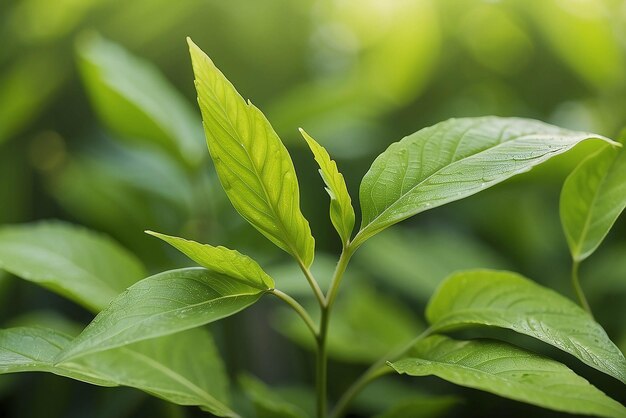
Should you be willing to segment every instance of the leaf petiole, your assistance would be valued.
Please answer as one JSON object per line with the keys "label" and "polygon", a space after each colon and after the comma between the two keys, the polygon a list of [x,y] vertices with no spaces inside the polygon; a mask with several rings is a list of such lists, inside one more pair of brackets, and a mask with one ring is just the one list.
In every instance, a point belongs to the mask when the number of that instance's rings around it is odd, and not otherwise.
{"label": "leaf petiole", "polygon": [[305,308],[289,295],[277,289],[273,289],[268,291],[275,296],[282,300],[290,306],[303,320],[311,332],[316,341],[319,339],[319,334],[313,321],[308,313]]}

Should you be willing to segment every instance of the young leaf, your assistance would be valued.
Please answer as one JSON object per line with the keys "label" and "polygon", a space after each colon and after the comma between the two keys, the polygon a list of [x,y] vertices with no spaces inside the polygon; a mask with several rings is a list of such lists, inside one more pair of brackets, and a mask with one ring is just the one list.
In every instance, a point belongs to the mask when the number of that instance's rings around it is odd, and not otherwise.
{"label": "young leaf", "polygon": [[597,138],[613,143],[609,139],[590,133],[570,131],[533,120],[514,118],[481,117],[452,119],[421,130],[392,145],[376,159],[363,179],[360,190],[360,198],[363,217],[361,229],[353,241],[356,247],[376,233],[394,224],[423,211],[469,196],[528,170],[552,157],[568,150],[583,140]]}
{"label": "young leaf", "polygon": [[262,269],[253,259],[238,252],[221,246],[215,247],[205,244],[200,244],[196,242],[177,237],[162,234],[150,231],[145,232],[149,234],[161,239],[174,247],[203,267],[214,272],[225,275],[244,284],[262,290],[273,289],[275,285],[273,279],[265,273]]}
{"label": "young leaf", "polygon": [[174,89],[161,73],[153,65],[134,56],[120,46],[95,35],[81,38],[77,48],[77,53],[82,77],[93,105],[99,116],[108,127],[128,140],[149,142],[160,146],[174,153],[191,165],[197,165],[204,157],[200,124],[190,105],[180,93]]}
{"label": "young leaf", "polygon": [[98,314],[92,322],[60,356],[58,362],[88,354],[126,345],[131,343],[174,333],[206,324],[234,314],[255,303],[266,292],[234,280],[226,275],[199,268],[188,268],[168,271],[141,280],[111,302],[107,308]]}
{"label": "young leaf", "polygon": [[601,326],[586,312],[572,301],[517,274],[503,271],[477,270],[457,273],[446,279],[432,297],[427,307],[426,316],[434,331],[445,331],[475,325],[484,325],[506,328],[538,339],[573,355],[583,362],[626,383],[626,361],[623,354],[611,341]]}
{"label": "young leaf", "polygon": [[302,129],[300,131],[314,155],[314,157],[320,167],[320,174],[326,186],[326,190],[330,196],[331,200],[330,207],[330,217],[332,223],[342,240],[344,246],[349,242],[354,227],[355,219],[355,214],[343,175],[338,170],[335,161],[332,161],[327,151]]}
{"label": "young leaf", "polygon": [[561,193],[560,206],[561,219],[569,247],[574,261],[580,262],[590,256],[605,238],[614,223],[626,206],[626,152],[621,148],[617,148],[607,145],[599,151],[586,159],[569,175],[565,182]]}
{"label": "young leaf", "polygon": [[[213,341],[209,334],[200,330],[190,330],[177,335],[164,337],[120,348],[94,354],[69,363],[55,364],[55,359],[64,348],[70,345],[73,337],[51,329],[35,327],[20,327],[0,330],[0,374],[20,372],[48,372],[101,386],[130,386],[175,403],[183,405],[195,405],[220,416],[233,417],[237,415],[222,403],[227,397],[227,378]],[[194,352],[191,357],[189,348],[201,346],[202,350]]]}
{"label": "young leaf", "polygon": [[25,279],[34,282],[63,295],[92,310],[98,311],[102,309],[116,296],[139,279],[145,277],[144,268],[134,256],[105,236],[72,225],[59,222],[42,222],[37,224],[14,226],[7,226],[0,228],[0,268]]}
{"label": "young leaf", "polygon": [[443,336],[434,335],[419,341],[411,350],[406,358],[390,364],[397,372],[415,376],[434,375],[456,384],[481,390],[512,399],[563,412],[621,418],[626,417],[626,408],[593,386],[587,381],[562,364],[508,344],[489,340],[456,341]]}
{"label": "young leaf", "polygon": [[216,67],[208,56],[189,39],[189,43],[199,103],[202,114],[208,147],[221,182],[235,209],[253,226],[280,248],[291,254],[307,267],[312,263],[314,252],[314,242],[308,222],[300,211],[299,188],[294,167],[288,152],[262,112],[249,102],[245,102],[233,86]]}

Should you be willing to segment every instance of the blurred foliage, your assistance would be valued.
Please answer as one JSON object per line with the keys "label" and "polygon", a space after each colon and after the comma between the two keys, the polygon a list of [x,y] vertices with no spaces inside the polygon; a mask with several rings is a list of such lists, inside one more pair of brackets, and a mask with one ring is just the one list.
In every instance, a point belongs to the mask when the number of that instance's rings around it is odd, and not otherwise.
{"label": "blurred foliage", "polygon": [[[327,196],[297,127],[305,127],[336,158],[355,201],[359,182],[374,157],[392,142],[423,127],[450,117],[483,115],[524,116],[614,137],[626,122],[626,3],[620,0],[477,1],[473,0],[238,0],[122,1],[114,0],[2,0],[0,12],[0,225],[58,217],[106,233],[136,253],[151,271],[182,266],[187,261],[141,231],[151,229],[238,249],[262,261],[285,291],[305,300],[306,284],[281,252],[273,249],[230,207],[208,162],[184,36],[192,36],[242,92],[266,113],[293,155],[299,175],[304,213],[310,220],[319,251],[333,252],[340,245],[327,218]],[[594,146],[589,145],[476,197],[424,214],[369,242],[356,259],[331,326],[331,351],[336,355],[330,396],[336,397],[363,366],[341,363],[342,354],[358,352],[367,361],[419,329],[425,301],[441,279],[454,270],[473,267],[511,268],[573,297],[568,284],[569,258],[558,218],[558,195],[563,178]],[[0,379],[0,415],[79,417],[99,404],[98,417],[147,416],[197,416],[199,411],[173,407],[130,390],[93,388],[53,376],[23,375]],[[266,341],[275,335],[267,319],[284,316],[271,303],[212,328],[224,352],[239,342],[255,339],[254,360],[242,365],[242,355],[227,354],[233,375],[247,367],[273,385],[294,372],[313,382],[307,351]],[[624,300],[626,293],[626,222],[621,219],[580,275],[599,320],[615,340],[626,340]],[[87,322],[90,314],[0,272],[3,324],[32,311],[59,311],[73,320]],[[470,400],[466,405],[451,397],[419,399],[405,405],[445,414],[451,406],[469,416],[494,415],[506,410],[506,416],[555,416],[532,407],[506,408],[512,403],[492,397],[481,403],[463,389],[429,383],[423,393],[455,393]],[[384,412],[390,405],[368,406],[367,399],[387,399],[396,387],[381,381],[382,387],[356,405],[364,415]],[[402,311],[403,326],[388,327],[384,313],[374,310],[372,298],[383,298],[391,311]],[[323,282],[336,260],[319,253],[313,271]],[[250,379],[242,386],[252,393],[265,390],[263,383]],[[279,326],[280,331],[300,341],[300,337]],[[370,325],[373,334],[355,334]],[[281,399],[299,398],[285,390]],[[254,335],[240,334],[256,327]]]}

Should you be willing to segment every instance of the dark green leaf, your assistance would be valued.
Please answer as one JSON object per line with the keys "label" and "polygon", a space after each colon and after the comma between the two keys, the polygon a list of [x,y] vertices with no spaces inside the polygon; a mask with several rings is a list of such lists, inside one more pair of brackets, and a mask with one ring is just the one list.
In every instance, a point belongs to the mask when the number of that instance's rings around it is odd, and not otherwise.
{"label": "dark green leaf", "polygon": [[485,325],[506,328],[541,340],[573,355],[585,363],[626,383],[626,360],[621,352],[611,341],[601,326],[586,312],[572,301],[517,274],[503,271],[477,270],[456,273],[445,280],[431,299],[426,311],[426,316],[433,329],[437,331],[451,330],[474,325]]}
{"label": "dark green leaf", "polygon": [[562,364],[552,360],[504,343],[487,340],[465,341],[457,341],[441,336],[432,336],[419,341],[411,350],[406,358],[390,364],[397,372],[415,376],[434,375],[456,384],[489,392],[504,397],[563,412],[619,418],[626,417],[626,408],[606,395]]}

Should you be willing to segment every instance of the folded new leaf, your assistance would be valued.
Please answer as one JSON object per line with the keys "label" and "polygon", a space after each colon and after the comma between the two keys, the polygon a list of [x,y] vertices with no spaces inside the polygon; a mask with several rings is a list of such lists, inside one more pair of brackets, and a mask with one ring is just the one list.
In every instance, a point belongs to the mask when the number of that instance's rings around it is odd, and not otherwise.
{"label": "folded new leaf", "polygon": [[426,316],[434,331],[443,331],[478,325],[494,326],[509,329],[538,339],[573,355],[583,362],[626,383],[626,360],[620,350],[615,346],[601,326],[586,312],[572,301],[549,289],[541,286],[517,274],[504,271],[476,270],[453,274],[442,283],[431,299],[426,310]]}
{"label": "folded new leaf", "polygon": [[414,376],[434,375],[458,385],[474,388],[512,399],[563,412],[618,418],[626,418],[626,408],[603,393],[563,364],[505,343],[488,340],[458,341],[443,336],[435,335],[421,340],[415,344],[405,358],[390,364],[397,372]]}
{"label": "folded new leaf", "polygon": [[320,168],[320,173],[323,180],[327,187],[326,189],[331,198],[330,209],[330,217],[333,225],[341,238],[344,245],[346,245],[351,237],[355,222],[355,214],[343,175],[338,170],[336,163],[330,157],[327,151],[302,129],[300,131],[310,148]]}
{"label": "folded new leaf", "polygon": [[262,290],[250,286],[221,273],[200,268],[187,268],[168,271],[147,278],[132,286],[119,296],[89,324],[81,334],[57,358],[58,362],[156,337],[167,335],[203,325],[230,316],[255,303],[269,288]]}

